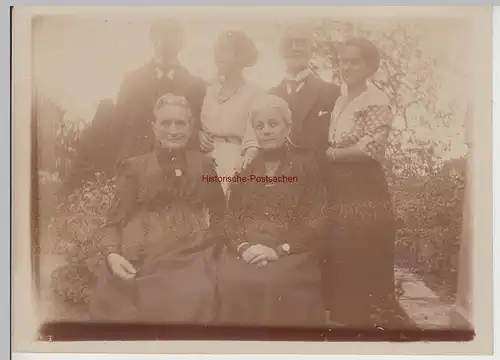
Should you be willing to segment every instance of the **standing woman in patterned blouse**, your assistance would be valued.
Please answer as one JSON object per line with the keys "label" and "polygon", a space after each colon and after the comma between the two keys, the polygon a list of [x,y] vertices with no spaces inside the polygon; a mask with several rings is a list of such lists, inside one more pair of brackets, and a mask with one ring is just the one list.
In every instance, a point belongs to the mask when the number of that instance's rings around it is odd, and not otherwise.
{"label": "standing woman in patterned blouse", "polygon": [[379,69],[380,56],[376,47],[369,41],[363,38],[352,38],[344,43],[339,52],[339,67],[346,91],[336,102],[331,119],[329,137],[330,146],[326,152],[329,163],[329,200],[332,223],[331,237],[327,243],[327,256],[324,271],[324,285],[326,292],[326,301],[332,321],[340,325],[356,328],[364,328],[374,326],[400,326],[404,315],[394,298],[394,258],[395,224],[390,194],[381,162],[384,157],[393,117],[388,97],[366,81]]}

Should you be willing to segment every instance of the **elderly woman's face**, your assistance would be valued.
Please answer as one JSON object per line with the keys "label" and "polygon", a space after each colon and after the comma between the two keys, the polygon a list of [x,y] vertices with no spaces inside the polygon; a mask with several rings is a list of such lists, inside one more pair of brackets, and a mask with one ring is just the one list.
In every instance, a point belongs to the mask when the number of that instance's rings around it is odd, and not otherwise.
{"label": "elderly woman's face", "polygon": [[228,38],[222,36],[216,43],[214,51],[215,61],[216,66],[220,75],[226,75],[230,73],[241,69],[241,66],[239,66],[237,54],[235,53],[234,48]]}
{"label": "elderly woman's face", "polygon": [[340,51],[338,55],[339,67],[341,77],[344,82],[348,85],[354,85],[359,84],[365,81],[371,74],[370,68],[368,63],[362,56],[361,51],[358,47],[354,46],[344,46]]}
{"label": "elderly woman's face", "polygon": [[289,133],[289,126],[280,111],[275,108],[270,108],[256,114],[253,120],[253,126],[260,148],[267,149],[279,148],[283,146]]}
{"label": "elderly woman's face", "polygon": [[191,135],[192,131],[190,116],[187,110],[181,106],[177,105],[165,105],[161,110],[157,112],[154,126],[154,130],[156,137],[163,147],[173,149],[184,148],[186,145]]}

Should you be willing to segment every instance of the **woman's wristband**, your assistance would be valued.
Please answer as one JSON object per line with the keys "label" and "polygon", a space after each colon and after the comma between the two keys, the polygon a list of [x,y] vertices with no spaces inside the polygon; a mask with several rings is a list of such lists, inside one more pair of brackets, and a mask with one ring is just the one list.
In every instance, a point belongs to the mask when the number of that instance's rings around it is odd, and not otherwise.
{"label": "woman's wristband", "polygon": [[290,254],[291,248],[289,244],[288,243],[284,243],[280,245],[275,249],[275,250],[278,256],[285,256]]}
{"label": "woman's wristband", "polygon": [[241,254],[245,252],[250,246],[251,245],[247,242],[243,242],[237,246],[236,251],[239,254]]}

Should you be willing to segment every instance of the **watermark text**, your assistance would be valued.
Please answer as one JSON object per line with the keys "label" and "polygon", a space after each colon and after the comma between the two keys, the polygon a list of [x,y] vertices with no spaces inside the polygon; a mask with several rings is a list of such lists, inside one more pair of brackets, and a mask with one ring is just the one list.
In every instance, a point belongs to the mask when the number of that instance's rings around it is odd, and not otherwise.
{"label": "watermark text", "polygon": [[298,176],[287,176],[283,175],[275,176],[264,176],[252,174],[244,176],[238,175],[230,176],[218,176],[202,175],[202,182],[215,183],[249,183],[253,182],[262,183],[291,183],[298,182]]}

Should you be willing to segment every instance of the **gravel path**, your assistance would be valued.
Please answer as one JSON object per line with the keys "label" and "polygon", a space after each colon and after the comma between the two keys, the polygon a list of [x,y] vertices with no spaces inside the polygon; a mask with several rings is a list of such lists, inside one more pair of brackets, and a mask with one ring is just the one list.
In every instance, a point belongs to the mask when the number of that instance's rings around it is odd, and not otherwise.
{"label": "gravel path", "polygon": [[419,328],[426,329],[444,329],[449,328],[449,313],[451,309],[451,305],[449,301],[445,301],[426,285],[422,278],[413,274],[407,270],[398,267],[395,271],[396,281],[400,283],[401,291],[399,301],[402,307],[410,318]]}

